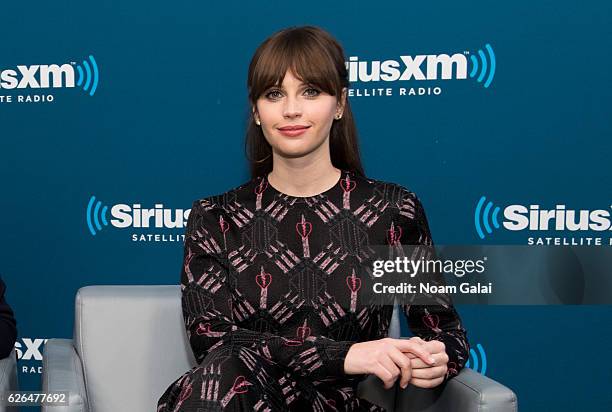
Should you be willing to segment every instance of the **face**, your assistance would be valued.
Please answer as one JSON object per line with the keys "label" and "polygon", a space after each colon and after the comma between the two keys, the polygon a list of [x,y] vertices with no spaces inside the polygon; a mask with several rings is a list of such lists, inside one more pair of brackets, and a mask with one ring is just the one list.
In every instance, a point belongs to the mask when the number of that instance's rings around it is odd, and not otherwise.
{"label": "face", "polygon": [[[281,86],[274,86],[265,91],[257,101],[253,109],[255,120],[260,122],[260,126],[266,139],[275,153],[284,157],[301,157],[309,154],[317,150],[327,149],[331,126],[336,116],[341,116],[343,111],[346,97],[346,87],[340,100],[336,97],[321,91],[317,88],[303,83],[293,75],[291,71],[287,71]],[[287,130],[292,127],[299,127],[295,130]]]}

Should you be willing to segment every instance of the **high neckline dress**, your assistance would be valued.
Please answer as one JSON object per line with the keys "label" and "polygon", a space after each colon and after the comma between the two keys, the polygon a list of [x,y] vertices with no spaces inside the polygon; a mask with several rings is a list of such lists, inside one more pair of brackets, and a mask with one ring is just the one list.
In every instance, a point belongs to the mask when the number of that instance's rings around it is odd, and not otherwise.
{"label": "high neckline dress", "polygon": [[[359,305],[361,283],[354,273],[366,261],[373,245],[433,245],[424,210],[416,194],[398,184],[372,179],[341,168],[341,176],[334,186],[317,195],[305,197],[289,196],[272,187],[266,176],[258,176],[224,193],[194,201],[187,223],[181,278],[183,315],[188,336],[197,364],[171,384],[158,400],[158,412],[183,411],[383,411],[381,407],[357,396],[357,385],[367,375],[348,375],[343,371],[346,353],[354,343],[380,339],[387,336],[393,309],[391,305]],[[456,375],[467,362],[469,348],[465,330],[452,304],[447,306],[401,305],[412,333],[426,340],[438,339],[444,343],[449,359],[445,381]]]}

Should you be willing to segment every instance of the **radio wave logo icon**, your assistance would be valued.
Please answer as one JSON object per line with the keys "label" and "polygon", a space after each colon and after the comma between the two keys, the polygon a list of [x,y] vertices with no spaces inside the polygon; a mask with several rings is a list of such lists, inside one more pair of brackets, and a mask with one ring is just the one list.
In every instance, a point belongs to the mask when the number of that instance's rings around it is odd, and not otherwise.
{"label": "radio wave logo icon", "polygon": [[483,375],[486,375],[487,363],[487,358],[484,349],[480,343],[475,346],[478,350],[478,354],[473,348],[470,348],[470,356],[465,366],[472,369],[477,372]]}
{"label": "radio wave logo icon", "polygon": [[107,226],[109,225],[107,218],[108,207],[103,205],[101,201],[96,201],[96,197],[92,195],[90,198],[87,208],[87,215],[86,213],[87,224],[91,234],[94,236],[100,231],[101,231],[103,227],[102,225]]}
{"label": "radio wave logo icon", "polygon": [[481,49],[477,50],[478,58],[473,54],[470,56],[472,64],[472,69],[469,75],[471,79],[476,77],[477,82],[481,84],[484,80],[484,87],[488,88],[494,78],[496,67],[496,58],[493,50],[490,44],[486,43],[485,48],[487,54]]}
{"label": "radio wave logo icon", "polygon": [[88,60],[83,60],[81,64],[77,64],[76,67],[78,73],[77,86],[82,87],[84,91],[88,92],[90,96],[94,95],[98,85],[99,79],[99,71],[98,66],[95,59],[94,59],[93,55],[89,55]]}
{"label": "radio wave logo icon", "polygon": [[486,233],[491,234],[493,231],[491,227],[492,222],[494,229],[499,229],[500,226],[498,218],[500,207],[496,206],[489,200],[485,207],[486,196],[482,196],[476,206],[474,216],[474,222],[477,234],[482,239],[484,239],[486,235],[483,231],[483,225]]}

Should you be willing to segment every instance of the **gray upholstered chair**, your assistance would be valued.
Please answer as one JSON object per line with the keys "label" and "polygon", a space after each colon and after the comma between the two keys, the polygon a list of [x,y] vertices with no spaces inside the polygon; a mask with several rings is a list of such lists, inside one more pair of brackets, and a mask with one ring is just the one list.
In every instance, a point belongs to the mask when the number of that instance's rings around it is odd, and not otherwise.
{"label": "gray upholstered chair", "polygon": [[[43,366],[43,391],[69,391],[69,407],[41,408],[45,411],[136,412],[154,411],[157,400],[168,386],[183,373],[196,365],[184,328],[181,308],[180,287],[174,286],[90,286],[79,289],[76,298],[74,333],[73,339],[51,339],[45,344]],[[489,411],[516,411],[516,398],[511,390],[466,368],[443,388],[428,390],[412,387],[402,390],[397,386],[386,391],[376,376],[370,376],[359,385],[359,395],[385,407],[390,411],[400,410],[431,411]],[[396,309],[389,336],[399,337],[399,317]]]}
{"label": "gray upholstered chair", "polygon": [[[9,356],[3,359],[0,359],[0,394],[5,393],[8,391],[18,391],[18,382],[16,360],[16,352],[13,351]],[[8,412],[17,411],[17,408],[4,406],[4,402],[0,402],[0,412]]]}

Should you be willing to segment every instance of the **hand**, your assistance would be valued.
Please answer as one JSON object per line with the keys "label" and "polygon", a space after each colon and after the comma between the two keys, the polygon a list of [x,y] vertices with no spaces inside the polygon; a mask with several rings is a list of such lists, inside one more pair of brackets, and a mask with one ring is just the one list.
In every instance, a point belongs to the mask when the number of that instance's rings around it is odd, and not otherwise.
{"label": "hand", "polygon": [[432,365],[436,362],[430,353],[420,342],[412,340],[387,338],[377,340],[357,343],[352,345],[346,355],[344,365],[345,374],[373,374],[379,377],[383,381],[385,389],[390,389],[401,374],[401,382],[407,385],[411,378],[412,373],[411,368],[411,360],[406,354],[413,355],[415,359],[421,360],[423,364]]}
{"label": "hand", "polygon": [[418,337],[413,337],[408,340],[422,345],[422,347],[428,351],[436,361],[435,366],[430,366],[414,355],[409,352],[405,354],[410,358],[410,366],[412,371],[412,375],[409,383],[422,388],[432,388],[441,384],[445,378],[448,368],[448,364],[449,358],[445,350],[445,346],[443,342],[437,340],[425,341]]}

